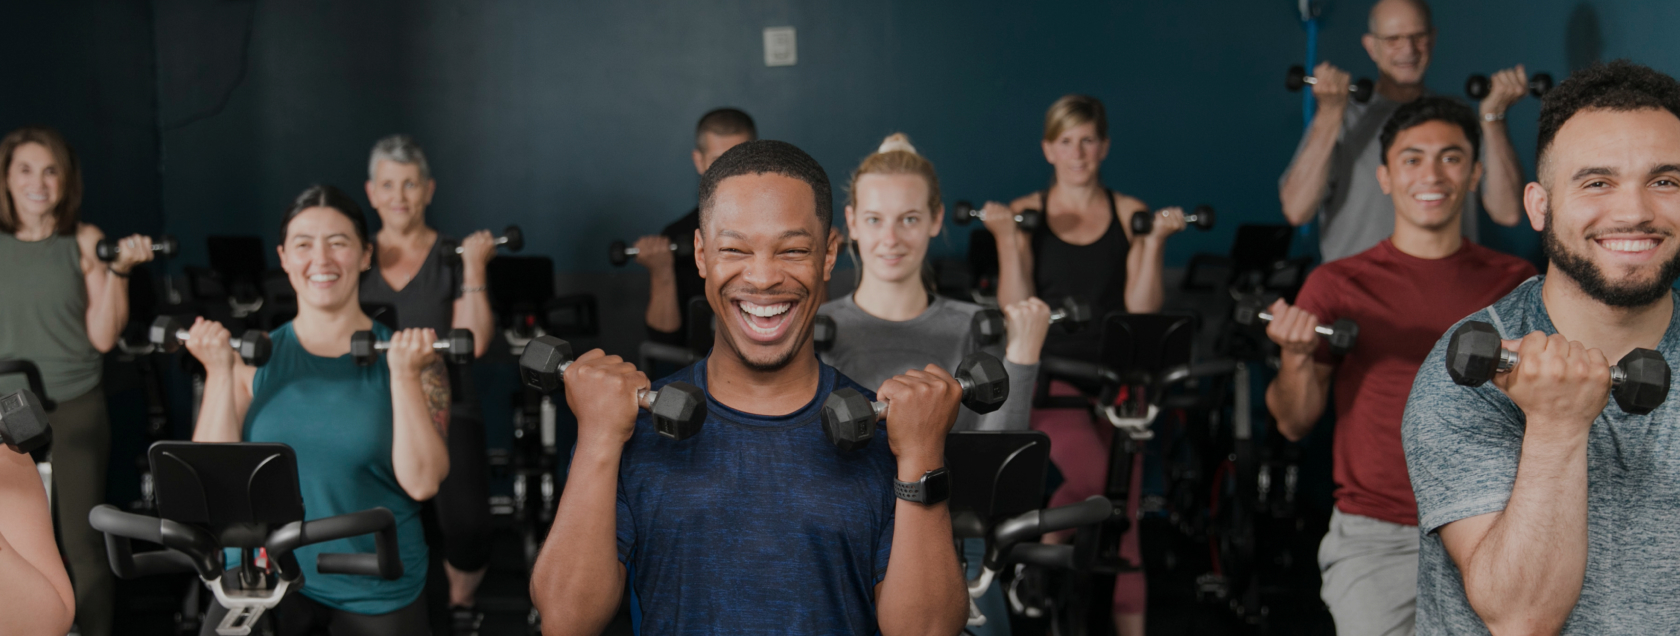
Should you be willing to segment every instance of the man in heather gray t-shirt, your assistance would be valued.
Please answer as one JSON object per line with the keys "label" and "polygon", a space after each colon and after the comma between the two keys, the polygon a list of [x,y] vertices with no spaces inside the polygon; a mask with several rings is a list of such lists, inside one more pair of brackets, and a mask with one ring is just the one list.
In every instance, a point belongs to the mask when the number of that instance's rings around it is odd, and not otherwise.
{"label": "man in heather gray t-shirt", "polygon": [[[1680,624],[1680,495],[1680,402],[1671,386],[1664,405],[1646,415],[1628,415],[1612,399],[1592,424],[1587,443],[1587,560],[1580,596],[1562,629],[1565,634],[1671,634]],[[1457,386],[1446,373],[1445,350],[1454,326],[1437,344],[1417,375],[1406,410],[1402,432],[1410,475],[1418,503],[1421,539],[1418,576],[1417,631],[1420,635],[1489,633],[1467,598],[1461,573],[1437,531],[1449,523],[1507,509],[1524,444],[1526,416],[1492,381],[1479,387]],[[1504,339],[1518,339],[1533,331],[1558,334],[1542,300],[1543,275],[1530,280],[1493,305],[1465,319],[1492,323]],[[1680,359],[1680,329],[1671,321],[1656,350],[1671,364]],[[1680,317],[1680,297],[1676,298],[1676,315]],[[1555,554],[1536,558],[1564,558]]]}

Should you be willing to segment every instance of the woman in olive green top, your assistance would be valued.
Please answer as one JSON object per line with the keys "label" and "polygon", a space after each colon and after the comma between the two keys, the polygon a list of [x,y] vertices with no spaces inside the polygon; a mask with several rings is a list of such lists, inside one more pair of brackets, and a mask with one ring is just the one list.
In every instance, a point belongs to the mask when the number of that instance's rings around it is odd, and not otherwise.
{"label": "woman in olive green top", "polygon": [[[103,501],[110,440],[105,398],[100,388],[101,354],[113,348],[128,318],[127,278],[134,267],[153,258],[150,239],[137,235],[121,239],[119,257],[108,264],[95,259],[95,245],[105,237],[97,227],[79,221],[82,178],[71,149],[56,131],[40,126],[14,130],[0,141],[0,164],[6,175],[5,196],[0,197],[0,308],[0,359],[29,360],[40,368],[47,394],[59,404],[52,416],[55,512],[59,531],[75,585],[77,621],[83,636],[106,636],[112,629],[112,575],[105,557],[103,538],[88,525],[88,510]],[[0,378],[0,391],[18,387],[20,378]]]}

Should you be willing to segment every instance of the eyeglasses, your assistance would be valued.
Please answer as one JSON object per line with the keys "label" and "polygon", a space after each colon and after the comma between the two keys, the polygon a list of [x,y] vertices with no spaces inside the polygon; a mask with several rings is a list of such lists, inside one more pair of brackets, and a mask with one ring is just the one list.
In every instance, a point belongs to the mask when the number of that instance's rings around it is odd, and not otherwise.
{"label": "eyeglasses", "polygon": [[1417,33],[1386,36],[1382,36],[1370,34],[1384,46],[1391,49],[1396,48],[1400,48],[1403,43],[1421,47],[1430,41],[1434,33],[1426,31]]}

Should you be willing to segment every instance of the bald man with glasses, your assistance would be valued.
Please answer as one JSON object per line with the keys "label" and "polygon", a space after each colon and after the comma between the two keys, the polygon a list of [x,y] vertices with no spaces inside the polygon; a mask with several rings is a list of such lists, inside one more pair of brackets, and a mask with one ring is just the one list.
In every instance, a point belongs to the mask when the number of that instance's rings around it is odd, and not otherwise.
{"label": "bald man with glasses", "polygon": [[[1379,78],[1369,102],[1360,103],[1349,100],[1349,74],[1325,61],[1312,70],[1318,81],[1312,90],[1319,107],[1280,183],[1280,197],[1286,218],[1293,225],[1303,225],[1317,216],[1320,220],[1320,252],[1325,263],[1363,252],[1387,238],[1394,225],[1394,204],[1377,183],[1376,172],[1382,161],[1378,136],[1384,122],[1400,106],[1428,93],[1423,83],[1436,35],[1428,4],[1422,0],[1380,0],[1370,9],[1368,31],[1361,39],[1365,49],[1378,68]],[[1494,74],[1488,96],[1480,103],[1483,179],[1476,189],[1480,196],[1466,197],[1462,217],[1464,235],[1472,241],[1477,240],[1477,199],[1495,223],[1512,227],[1522,219],[1521,194],[1526,181],[1504,121],[1506,110],[1525,95],[1527,79],[1524,69],[1520,65]]]}

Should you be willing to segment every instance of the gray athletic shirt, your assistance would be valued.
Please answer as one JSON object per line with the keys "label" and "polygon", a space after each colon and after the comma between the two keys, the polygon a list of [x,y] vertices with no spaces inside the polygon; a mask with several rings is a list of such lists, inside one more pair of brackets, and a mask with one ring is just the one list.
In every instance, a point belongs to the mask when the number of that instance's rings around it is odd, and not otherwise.
{"label": "gray athletic shirt", "polygon": [[[1590,429],[1588,445],[1588,561],[1581,595],[1562,632],[1576,634],[1671,634],[1680,624],[1680,531],[1674,512],[1680,508],[1680,399],[1672,385],[1664,405],[1643,417],[1625,413],[1612,399]],[[1419,370],[1405,413],[1401,434],[1419,510],[1421,539],[1418,576],[1417,631],[1420,635],[1489,633],[1466,599],[1461,576],[1436,531],[1450,522],[1505,509],[1516,477],[1524,432],[1524,414],[1492,382],[1476,388],[1455,385],[1445,371],[1444,354],[1448,340],[1443,336]],[[1544,276],[1536,276],[1490,307],[1466,318],[1492,323],[1506,339],[1516,339],[1534,331],[1557,333],[1540,299]],[[1680,358],[1680,323],[1672,320],[1657,349],[1672,367]],[[1676,315],[1680,318],[1680,297],[1675,295]]]}
{"label": "gray athletic shirt", "polygon": [[462,269],[444,252],[445,242],[452,240],[439,233],[417,273],[400,291],[392,289],[382,275],[376,255],[371,268],[362,274],[359,289],[359,300],[363,303],[389,304],[395,308],[399,328],[431,328],[441,337],[449,332],[453,324],[454,301],[462,296]]}
{"label": "gray athletic shirt", "polygon": [[[848,296],[823,304],[818,312],[835,320],[838,335],[832,348],[821,356],[823,361],[863,386],[876,390],[884,381],[911,369],[921,369],[933,363],[950,372],[969,354],[979,349],[970,335],[970,320],[981,309],[979,305],[936,296],[926,310],[916,317],[905,321],[890,321],[867,314]],[[1008,362],[1001,344],[983,348],[1003,361],[1010,378],[1010,395],[1003,407],[991,414],[981,415],[964,408],[960,409],[953,431],[983,430],[987,431],[1026,430],[1038,365],[1021,365]]]}
{"label": "gray athletic shirt", "polygon": [[[1383,125],[1402,103],[1387,99],[1378,92],[1365,104],[1350,101],[1344,114],[1341,133],[1332,153],[1324,198],[1318,210],[1321,255],[1324,263],[1363,252],[1390,236],[1394,230],[1394,209],[1392,197],[1382,192],[1375,173],[1382,161],[1380,135]],[[1464,201],[1463,235],[1477,243],[1478,197],[1474,193]],[[1298,160],[1308,140],[1304,133],[1289,166]],[[1485,139],[1481,157],[1486,161]],[[1288,172],[1280,180],[1280,188]]]}

